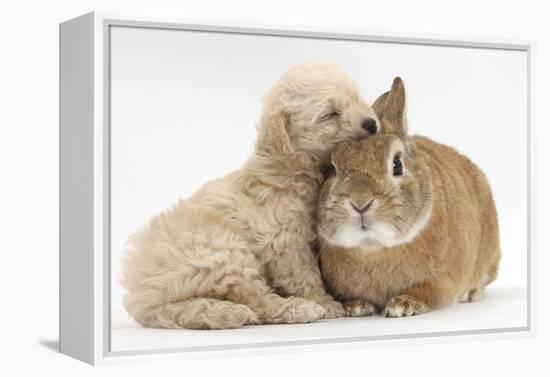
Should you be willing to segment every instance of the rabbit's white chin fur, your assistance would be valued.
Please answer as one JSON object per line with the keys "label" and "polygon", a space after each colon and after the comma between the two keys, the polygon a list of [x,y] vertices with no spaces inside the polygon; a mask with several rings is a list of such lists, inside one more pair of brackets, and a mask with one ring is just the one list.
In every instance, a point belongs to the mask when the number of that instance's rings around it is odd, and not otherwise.
{"label": "rabbit's white chin fur", "polygon": [[385,246],[378,241],[377,232],[373,229],[364,230],[355,225],[347,224],[340,227],[333,236],[326,240],[331,244],[339,247],[350,248],[363,247],[370,252],[375,252],[380,250]]}
{"label": "rabbit's white chin fur", "polygon": [[360,226],[349,224],[342,225],[330,239],[330,244],[341,247],[350,248],[361,247],[372,252],[381,250],[384,247],[395,244],[397,237],[395,230],[389,225],[379,223],[370,227],[367,229],[362,229]]}
{"label": "rabbit's white chin fur", "polygon": [[363,229],[356,224],[345,224],[339,227],[335,234],[331,237],[326,239],[333,245],[348,248],[360,247],[366,251],[371,252],[378,251],[385,247],[393,247],[410,242],[418,236],[427,225],[431,216],[431,206],[429,206],[422,214],[414,224],[402,234],[398,233],[396,228],[389,224],[381,222],[374,222],[367,229]]}

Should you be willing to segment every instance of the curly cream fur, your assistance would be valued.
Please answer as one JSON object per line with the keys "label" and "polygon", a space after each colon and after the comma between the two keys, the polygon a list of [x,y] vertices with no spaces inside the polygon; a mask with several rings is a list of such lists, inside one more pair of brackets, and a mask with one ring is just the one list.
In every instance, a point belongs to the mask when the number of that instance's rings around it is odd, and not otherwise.
{"label": "curly cream fur", "polygon": [[316,260],[310,245],[316,239],[314,217],[321,180],[320,167],[328,161],[332,147],[339,141],[363,138],[368,134],[361,126],[366,117],[377,118],[370,107],[359,97],[356,85],[334,65],[323,63],[308,63],[295,67],[286,73],[266,96],[254,153],[240,170],[206,184],[188,199],[180,201],[171,209],[153,218],[145,228],[129,240],[129,249],[123,264],[123,285],[128,290],[123,302],[131,316],[144,326],[167,328],[222,329],[262,323],[300,323],[344,315],[343,307],[325,292]]}

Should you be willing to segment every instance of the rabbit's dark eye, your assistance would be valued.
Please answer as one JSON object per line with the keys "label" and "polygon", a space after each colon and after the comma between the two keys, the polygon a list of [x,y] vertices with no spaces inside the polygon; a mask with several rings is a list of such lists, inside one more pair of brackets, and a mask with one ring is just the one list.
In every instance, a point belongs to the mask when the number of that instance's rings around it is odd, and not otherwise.
{"label": "rabbit's dark eye", "polygon": [[400,156],[396,155],[393,160],[393,176],[402,176],[403,172],[403,164],[401,160]]}

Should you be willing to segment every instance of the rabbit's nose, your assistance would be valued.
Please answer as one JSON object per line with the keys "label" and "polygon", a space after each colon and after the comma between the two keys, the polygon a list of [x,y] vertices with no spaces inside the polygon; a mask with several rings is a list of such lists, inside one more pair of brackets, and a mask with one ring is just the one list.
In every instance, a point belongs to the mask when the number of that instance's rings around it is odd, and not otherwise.
{"label": "rabbit's nose", "polygon": [[362,215],[363,214],[370,208],[374,200],[375,199],[371,199],[367,204],[362,207],[361,208],[357,206],[352,202],[350,201],[351,206],[352,206],[355,211]]}
{"label": "rabbit's nose", "polygon": [[361,127],[367,131],[371,134],[375,134],[377,131],[377,127],[376,120],[372,118],[366,118],[368,119],[364,120],[361,126]]}

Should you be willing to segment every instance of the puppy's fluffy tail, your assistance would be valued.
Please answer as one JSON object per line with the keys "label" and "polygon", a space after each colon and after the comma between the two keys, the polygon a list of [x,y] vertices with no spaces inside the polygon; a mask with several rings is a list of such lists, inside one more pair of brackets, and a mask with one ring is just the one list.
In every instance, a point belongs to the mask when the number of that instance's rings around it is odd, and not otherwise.
{"label": "puppy's fluffy tail", "polygon": [[227,301],[209,298],[194,298],[175,303],[144,307],[139,310],[134,306],[126,304],[128,310],[134,319],[145,327],[162,328],[211,329],[228,329],[237,328],[247,324],[255,324],[259,323],[258,317],[248,306]]}

